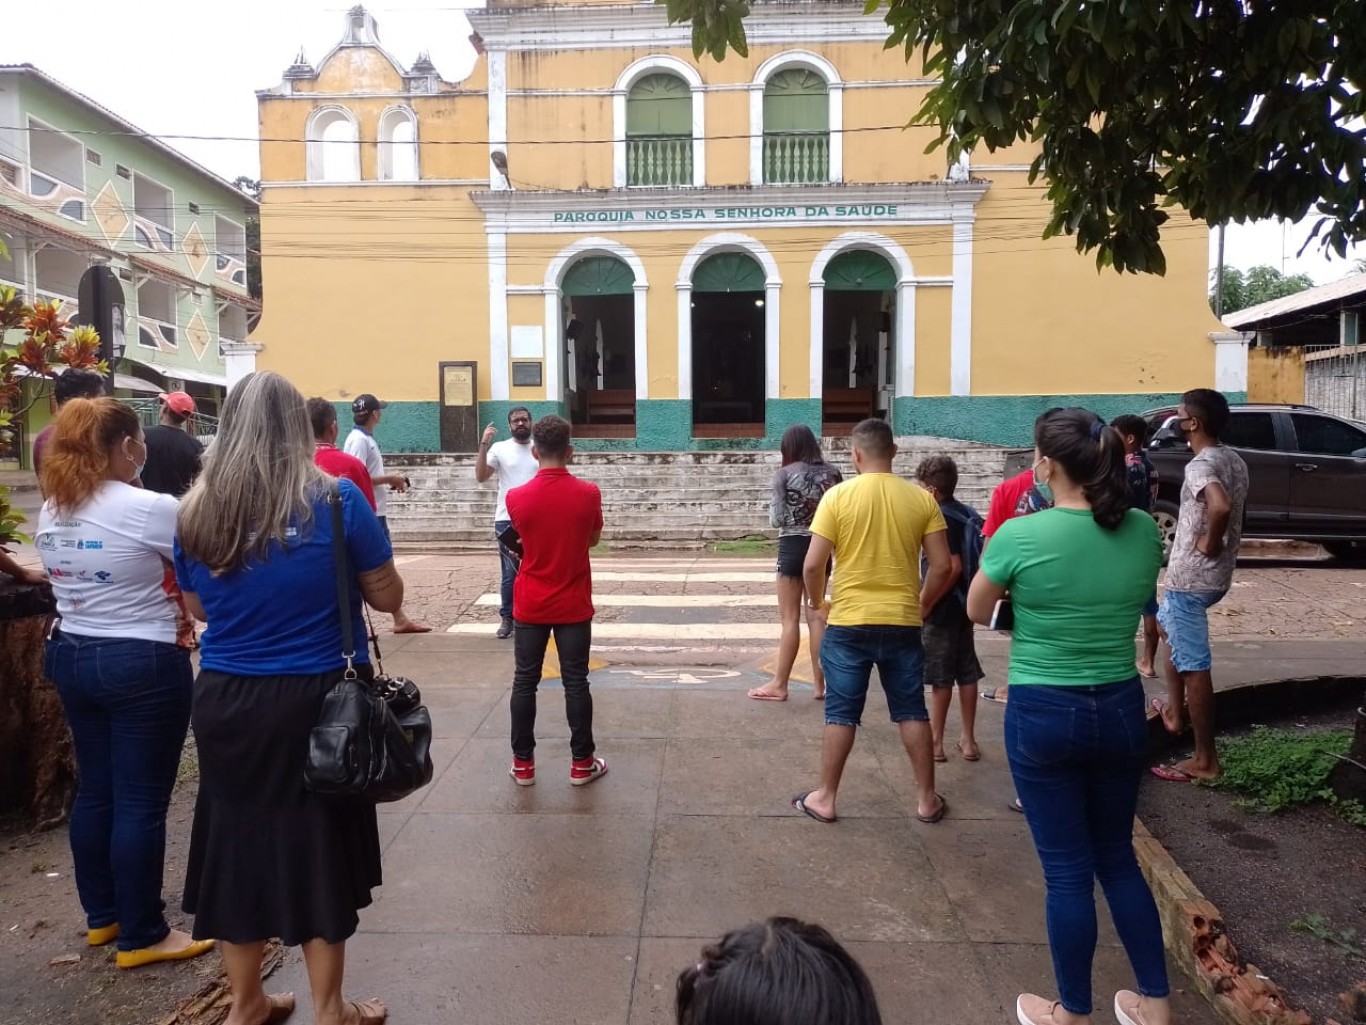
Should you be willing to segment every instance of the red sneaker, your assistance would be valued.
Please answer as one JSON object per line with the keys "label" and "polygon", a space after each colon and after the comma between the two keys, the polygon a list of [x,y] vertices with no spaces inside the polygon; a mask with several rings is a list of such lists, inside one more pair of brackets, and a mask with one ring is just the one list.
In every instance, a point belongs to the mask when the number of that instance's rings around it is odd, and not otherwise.
{"label": "red sneaker", "polygon": [[572,786],[584,786],[606,774],[607,770],[607,764],[604,759],[595,757],[579,761],[571,761],[570,781]]}
{"label": "red sneaker", "polygon": [[514,757],[513,764],[509,771],[510,775],[519,786],[530,786],[535,784],[535,764],[534,759],[525,760]]}

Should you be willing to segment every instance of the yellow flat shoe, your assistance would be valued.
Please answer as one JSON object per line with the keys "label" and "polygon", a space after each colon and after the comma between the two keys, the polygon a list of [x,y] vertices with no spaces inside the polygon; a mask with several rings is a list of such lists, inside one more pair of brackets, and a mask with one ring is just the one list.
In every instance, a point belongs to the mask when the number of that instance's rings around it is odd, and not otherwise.
{"label": "yellow flat shoe", "polygon": [[129,951],[118,951],[116,955],[117,966],[122,969],[130,969],[161,962],[185,960],[197,957],[208,952],[214,948],[215,940],[197,940],[178,950],[164,951],[148,948]]}
{"label": "yellow flat shoe", "polygon": [[87,944],[91,947],[98,947],[106,945],[116,939],[120,930],[118,923],[104,927],[87,930]]}

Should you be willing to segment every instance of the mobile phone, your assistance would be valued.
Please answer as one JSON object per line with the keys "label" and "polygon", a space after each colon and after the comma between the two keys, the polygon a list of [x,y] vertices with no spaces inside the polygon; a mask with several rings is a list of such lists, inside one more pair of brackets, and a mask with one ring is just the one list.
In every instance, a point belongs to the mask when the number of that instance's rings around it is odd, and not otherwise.
{"label": "mobile phone", "polygon": [[499,543],[519,560],[524,557],[523,545],[518,531],[511,524],[497,534]]}
{"label": "mobile phone", "polygon": [[1010,599],[1004,598],[997,601],[994,607],[989,627],[992,631],[1007,632],[1013,631],[1014,623],[1013,607]]}

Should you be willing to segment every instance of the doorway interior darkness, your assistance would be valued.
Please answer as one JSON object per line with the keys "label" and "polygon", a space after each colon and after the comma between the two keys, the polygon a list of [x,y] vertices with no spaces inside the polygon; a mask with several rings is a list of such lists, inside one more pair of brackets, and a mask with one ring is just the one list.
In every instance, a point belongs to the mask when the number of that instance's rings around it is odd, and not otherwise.
{"label": "doorway interior darkness", "polygon": [[585,436],[631,434],[635,416],[635,319],[634,274],[624,262],[609,256],[589,256],[571,265],[561,284],[565,331],[563,356],[565,401],[572,422],[585,428],[579,433]]}
{"label": "doorway interior darkness", "polygon": [[707,258],[697,268],[693,277],[692,305],[693,425],[763,425],[765,418],[765,281],[763,271],[754,259],[743,253],[720,253]]}
{"label": "doorway interior darkness", "polygon": [[856,422],[870,415],[889,416],[895,369],[894,337],[896,276],[889,262],[881,254],[859,250],[842,253],[829,263],[825,273],[823,325],[824,352],[823,377],[824,420],[828,423]]}

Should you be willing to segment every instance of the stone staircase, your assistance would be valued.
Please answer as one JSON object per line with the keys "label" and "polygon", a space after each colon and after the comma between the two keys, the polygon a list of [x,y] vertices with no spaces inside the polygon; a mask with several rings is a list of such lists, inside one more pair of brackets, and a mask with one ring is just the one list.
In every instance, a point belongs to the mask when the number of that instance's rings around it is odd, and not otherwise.
{"label": "stone staircase", "polygon": [[[605,542],[630,546],[666,545],[677,547],[756,536],[777,536],[768,526],[770,485],[781,460],[777,451],[692,451],[684,452],[577,452],[572,472],[599,485],[604,496]],[[484,546],[491,543],[496,483],[476,484],[473,454],[396,454],[385,459],[388,470],[408,474],[413,486],[406,495],[390,494],[387,519],[395,541]],[[955,459],[961,476],[957,496],[985,513],[991,490],[1019,460],[1010,450],[954,440],[917,437],[898,439],[897,472],[910,479],[919,460],[931,454],[948,454]],[[847,478],[853,474],[847,438],[822,440],[823,451]]]}

